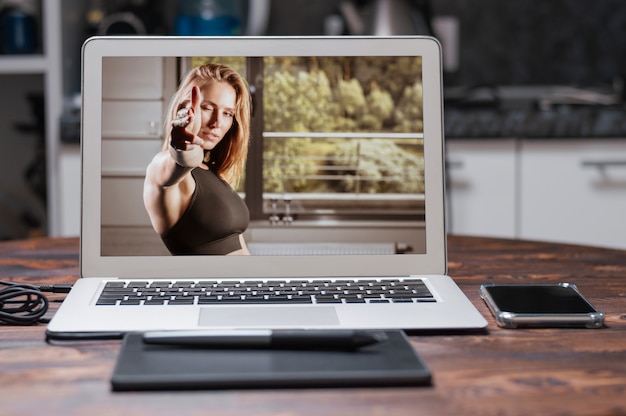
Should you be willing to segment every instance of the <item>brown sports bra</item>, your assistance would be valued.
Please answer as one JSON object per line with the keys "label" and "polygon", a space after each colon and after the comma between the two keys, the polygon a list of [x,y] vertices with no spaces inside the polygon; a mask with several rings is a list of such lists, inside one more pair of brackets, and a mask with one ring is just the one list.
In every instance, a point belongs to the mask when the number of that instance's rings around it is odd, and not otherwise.
{"label": "brown sports bra", "polygon": [[249,211],[245,203],[231,186],[211,171],[196,167],[191,173],[196,183],[195,190],[189,205],[178,222],[161,236],[164,243],[173,255],[225,255],[242,248],[238,236],[245,231],[249,224]]}

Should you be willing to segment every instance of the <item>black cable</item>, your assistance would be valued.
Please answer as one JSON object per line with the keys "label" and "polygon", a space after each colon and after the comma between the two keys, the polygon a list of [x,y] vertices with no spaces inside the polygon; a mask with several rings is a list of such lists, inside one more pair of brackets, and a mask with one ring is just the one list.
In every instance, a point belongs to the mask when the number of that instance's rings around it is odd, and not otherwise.
{"label": "black cable", "polygon": [[47,313],[49,302],[47,298],[42,292],[67,293],[71,289],[71,285],[45,285],[37,286],[28,284],[0,281],[0,323],[11,325],[30,325],[48,321],[42,318]]}
{"label": "black cable", "polygon": [[69,293],[72,287],[72,285],[68,284],[54,284],[52,285],[40,285],[39,284],[38,289],[43,292],[62,293]]}

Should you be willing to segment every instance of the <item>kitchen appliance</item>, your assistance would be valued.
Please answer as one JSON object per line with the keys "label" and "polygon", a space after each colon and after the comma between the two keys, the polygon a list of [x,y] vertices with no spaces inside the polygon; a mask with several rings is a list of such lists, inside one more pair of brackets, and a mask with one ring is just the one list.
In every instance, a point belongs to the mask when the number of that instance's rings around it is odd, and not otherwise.
{"label": "kitchen appliance", "polygon": [[350,35],[374,35],[379,36],[412,35],[418,34],[427,35],[432,35],[432,30],[430,26],[430,3],[412,0],[383,0],[365,1],[351,0],[340,3],[340,10]]}

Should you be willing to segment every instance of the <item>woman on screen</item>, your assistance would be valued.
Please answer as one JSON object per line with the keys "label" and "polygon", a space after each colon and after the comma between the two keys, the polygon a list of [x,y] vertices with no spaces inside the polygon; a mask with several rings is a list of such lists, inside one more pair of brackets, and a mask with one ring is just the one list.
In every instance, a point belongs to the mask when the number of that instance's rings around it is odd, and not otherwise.
{"label": "woman on screen", "polygon": [[171,253],[176,255],[195,254],[223,255],[230,254],[249,254],[243,235],[249,223],[249,212],[246,205],[234,189],[242,174],[248,149],[251,102],[247,82],[237,73],[226,65],[208,64],[194,69],[189,73],[172,99],[166,118],[164,149],[154,157],[147,168],[143,194],[144,203],[153,227]]}

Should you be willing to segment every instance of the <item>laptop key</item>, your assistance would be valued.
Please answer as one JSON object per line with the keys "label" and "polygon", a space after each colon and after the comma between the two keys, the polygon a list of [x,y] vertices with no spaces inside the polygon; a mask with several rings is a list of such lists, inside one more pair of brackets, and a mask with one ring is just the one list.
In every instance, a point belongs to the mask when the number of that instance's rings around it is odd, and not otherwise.
{"label": "laptop key", "polygon": [[140,305],[140,299],[130,299],[126,300],[122,300],[120,301],[120,305]]}
{"label": "laptop key", "polygon": [[249,295],[245,295],[243,301],[246,303],[262,302],[266,300],[264,295],[257,295],[251,294]]}
{"label": "laptop key", "polygon": [[434,298],[432,294],[429,292],[419,292],[414,294],[413,293],[412,297],[421,298]]}
{"label": "laptop key", "polygon": [[321,296],[317,296],[315,297],[316,303],[342,303],[342,300],[338,298],[333,297]]}
{"label": "laptop key", "polygon": [[310,295],[292,295],[290,300],[295,302],[302,303],[312,303],[312,299]]}
{"label": "laptop key", "polygon": [[161,281],[157,282],[152,282],[149,287],[152,288],[160,288],[169,287],[172,283],[169,281]]}
{"label": "laptop key", "polygon": [[108,305],[108,306],[117,304],[118,299],[112,299],[100,298],[96,303],[96,305]]}
{"label": "laptop key", "polygon": [[124,282],[115,281],[113,282],[107,282],[105,285],[105,289],[108,288],[122,288],[126,285],[125,284]]}
{"label": "laptop key", "polygon": [[241,295],[223,295],[221,299],[223,301],[233,301],[240,302],[242,299]]}
{"label": "laptop key", "polygon": [[105,287],[102,292],[103,293],[132,293],[136,290],[132,288],[118,287]]}
{"label": "laptop key", "polygon": [[161,298],[154,298],[144,301],[144,305],[164,305],[165,299]]}
{"label": "laptop key", "polygon": [[275,301],[282,301],[280,302],[288,301],[289,299],[288,295],[282,294],[274,294],[276,295],[272,295],[268,296],[268,300]]}
{"label": "laptop key", "polygon": [[129,288],[146,288],[148,287],[150,283],[147,281],[131,281],[133,282],[129,282],[127,286]]}
{"label": "laptop key", "polygon": [[344,298],[346,303],[366,303],[365,299],[357,297],[346,297]]}
{"label": "laptop key", "polygon": [[122,299],[126,296],[131,295],[133,295],[132,291],[130,294],[124,293],[115,293],[103,292],[102,294],[101,292],[99,299]]}
{"label": "laptop key", "polygon": [[194,298],[192,297],[178,297],[168,301],[169,306],[170,305],[193,305],[194,303]]}

